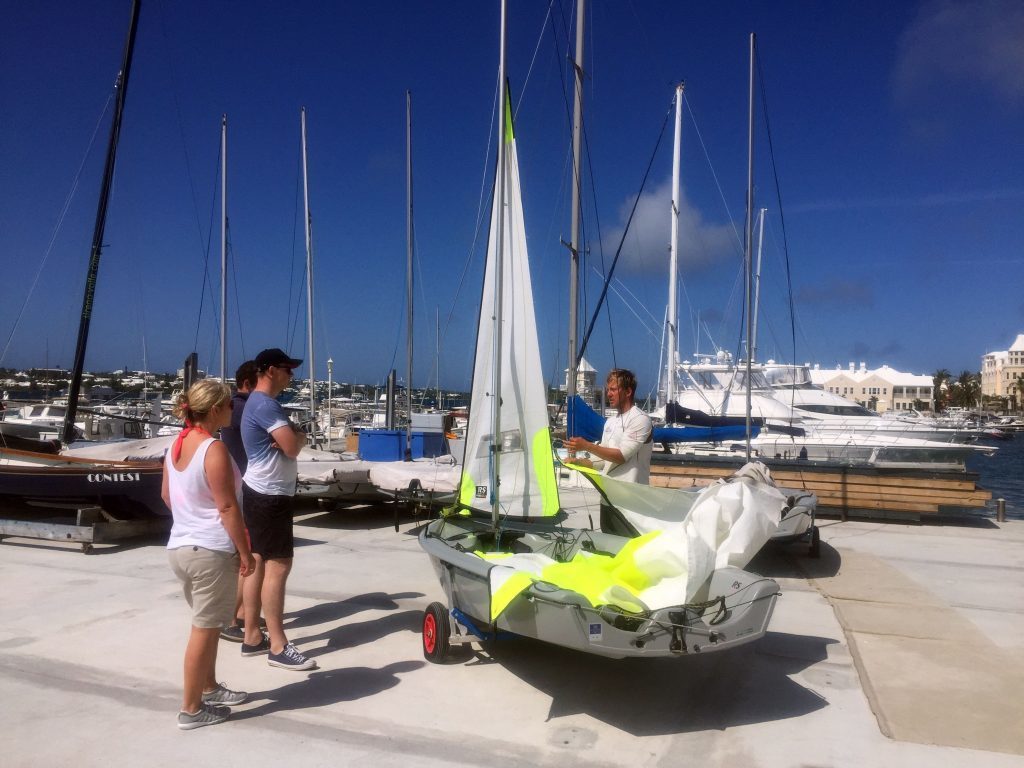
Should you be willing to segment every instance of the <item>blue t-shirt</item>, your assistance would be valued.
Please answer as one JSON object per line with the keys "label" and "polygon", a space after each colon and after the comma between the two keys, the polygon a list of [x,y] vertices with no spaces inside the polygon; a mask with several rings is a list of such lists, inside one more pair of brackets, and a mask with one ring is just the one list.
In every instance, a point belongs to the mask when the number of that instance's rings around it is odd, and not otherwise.
{"label": "blue t-shirt", "polygon": [[278,401],[261,392],[255,391],[250,394],[243,413],[241,424],[241,436],[249,464],[242,480],[253,490],[268,495],[294,496],[298,469],[296,460],[288,457],[279,449],[272,447],[273,441],[271,433],[277,429],[286,426],[290,427],[290,423]]}

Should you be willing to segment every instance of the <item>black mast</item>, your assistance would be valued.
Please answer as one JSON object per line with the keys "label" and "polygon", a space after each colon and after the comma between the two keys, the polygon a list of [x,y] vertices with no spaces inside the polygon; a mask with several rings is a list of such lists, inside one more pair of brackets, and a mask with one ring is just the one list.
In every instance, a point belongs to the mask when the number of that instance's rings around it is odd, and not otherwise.
{"label": "black mast", "polygon": [[81,314],[71,381],[68,393],[68,403],[63,429],[63,440],[67,445],[74,437],[74,423],[84,367],[84,360],[90,325],[96,283],[105,227],[106,214],[114,170],[116,153],[125,102],[141,0],[133,0],[131,11],[129,29],[122,65],[115,82],[116,100],[98,206]]}

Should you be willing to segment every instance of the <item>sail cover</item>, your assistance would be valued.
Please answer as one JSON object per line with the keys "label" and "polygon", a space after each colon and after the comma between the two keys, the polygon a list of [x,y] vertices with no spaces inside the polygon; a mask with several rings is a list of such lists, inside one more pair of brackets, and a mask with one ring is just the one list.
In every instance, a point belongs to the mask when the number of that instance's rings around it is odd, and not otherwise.
{"label": "sail cover", "polygon": [[[552,452],[544,380],[540,358],[511,108],[506,110],[504,194],[500,195],[496,186],[492,208],[486,265],[480,309],[465,457],[459,492],[460,506],[490,515],[496,502],[499,516],[524,518],[556,515],[559,506]],[[496,301],[496,269],[501,269],[501,297]],[[497,414],[498,435],[495,439],[495,396],[501,397]],[[500,346],[500,354],[496,360],[495,349]],[[502,240],[499,253],[499,230]]]}

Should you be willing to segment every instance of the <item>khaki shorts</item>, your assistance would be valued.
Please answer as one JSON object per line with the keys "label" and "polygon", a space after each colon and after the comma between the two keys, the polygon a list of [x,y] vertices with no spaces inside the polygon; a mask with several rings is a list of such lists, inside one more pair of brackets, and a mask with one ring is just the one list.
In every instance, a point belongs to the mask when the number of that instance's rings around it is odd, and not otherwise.
{"label": "khaki shorts", "polygon": [[235,613],[237,580],[240,564],[238,554],[189,545],[168,550],[168,558],[173,571],[182,583],[185,597],[192,610],[192,626],[203,629],[221,628],[234,622]]}

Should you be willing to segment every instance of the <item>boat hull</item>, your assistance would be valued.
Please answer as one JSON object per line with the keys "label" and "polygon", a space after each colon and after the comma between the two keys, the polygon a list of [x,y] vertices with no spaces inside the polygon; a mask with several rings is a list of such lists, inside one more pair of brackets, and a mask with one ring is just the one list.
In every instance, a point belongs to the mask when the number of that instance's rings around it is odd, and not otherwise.
{"label": "boat hull", "polygon": [[[541,581],[535,582],[509,604],[493,623],[481,618],[490,616],[491,592],[489,573],[493,565],[472,553],[474,549],[488,546],[490,535],[487,523],[468,518],[435,520],[421,531],[419,539],[449,597],[449,607],[455,617],[452,628],[455,634],[477,634],[483,626],[489,631],[507,632],[564,647],[609,658],[678,656],[724,650],[759,639],[766,633],[779,591],[776,581],[733,567],[717,568],[690,604],[658,609],[643,615],[628,614],[605,606],[593,606],[582,594]],[[564,536],[566,541],[589,542],[596,552],[616,553],[629,539],[595,531],[538,525],[533,533],[527,525],[520,532],[505,532],[501,538],[519,551],[550,548],[552,535]],[[564,554],[568,560],[575,552],[571,549]]]}
{"label": "boat hull", "polygon": [[23,503],[32,506],[98,506],[114,519],[122,520],[170,516],[161,496],[162,462],[97,462],[26,451],[5,450],[0,455],[0,498],[12,504]]}

